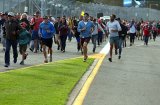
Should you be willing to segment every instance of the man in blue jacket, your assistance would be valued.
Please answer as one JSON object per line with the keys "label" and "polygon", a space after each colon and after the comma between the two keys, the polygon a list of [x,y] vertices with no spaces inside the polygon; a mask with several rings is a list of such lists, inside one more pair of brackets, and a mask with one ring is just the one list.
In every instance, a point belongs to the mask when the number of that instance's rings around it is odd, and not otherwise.
{"label": "man in blue jacket", "polygon": [[45,58],[44,63],[48,63],[47,55],[46,48],[47,46],[50,54],[50,62],[52,62],[52,48],[53,40],[53,36],[55,33],[55,29],[52,23],[50,22],[49,21],[47,16],[44,16],[43,19],[43,21],[40,25],[40,29],[39,30],[41,37],[42,46],[44,55]]}
{"label": "man in blue jacket", "polygon": [[84,57],[84,61],[85,63],[88,57],[87,52],[87,46],[91,38],[91,34],[93,31],[93,27],[94,29],[93,21],[92,23],[89,19],[89,15],[90,14],[86,13],[85,12],[83,20],[79,22],[78,26],[78,30],[77,28],[78,32],[80,32],[81,42],[81,46],[83,50]]}

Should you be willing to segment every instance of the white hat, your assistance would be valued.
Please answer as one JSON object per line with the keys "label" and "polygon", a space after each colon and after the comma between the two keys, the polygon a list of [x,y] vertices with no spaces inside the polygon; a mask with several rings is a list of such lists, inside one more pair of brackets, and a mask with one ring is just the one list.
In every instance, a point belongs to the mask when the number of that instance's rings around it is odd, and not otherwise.
{"label": "white hat", "polygon": [[12,12],[10,12],[9,11],[8,16],[14,16],[16,15]]}

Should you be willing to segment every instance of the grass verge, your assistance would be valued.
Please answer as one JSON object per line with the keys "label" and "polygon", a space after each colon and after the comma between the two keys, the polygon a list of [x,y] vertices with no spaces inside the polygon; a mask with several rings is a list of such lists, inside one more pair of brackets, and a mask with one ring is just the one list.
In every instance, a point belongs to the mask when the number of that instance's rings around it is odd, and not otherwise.
{"label": "grass verge", "polygon": [[77,59],[72,59],[61,61],[56,62],[39,66],[31,67],[32,68],[19,69],[7,72],[1,73],[0,74],[0,104],[3,105],[65,105],[69,95],[72,90],[76,84],[81,78],[86,71],[92,63],[93,63],[94,59],[88,59],[88,61],[84,63],[83,61],[82,63],[82,58],[75,58]]}

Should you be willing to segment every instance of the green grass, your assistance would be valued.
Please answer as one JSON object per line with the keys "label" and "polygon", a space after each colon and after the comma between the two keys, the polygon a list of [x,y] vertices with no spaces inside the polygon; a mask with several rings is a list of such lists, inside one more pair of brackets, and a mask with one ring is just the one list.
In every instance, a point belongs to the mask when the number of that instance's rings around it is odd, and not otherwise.
{"label": "green grass", "polygon": [[54,63],[28,68],[15,70],[3,73],[0,73],[0,105],[65,105],[67,101],[69,95],[72,90],[76,84],[77,83],[88,68],[93,62],[94,59],[88,59],[88,61],[84,63],[81,58],[76,58],[78,59],[73,59],[55,62]]}

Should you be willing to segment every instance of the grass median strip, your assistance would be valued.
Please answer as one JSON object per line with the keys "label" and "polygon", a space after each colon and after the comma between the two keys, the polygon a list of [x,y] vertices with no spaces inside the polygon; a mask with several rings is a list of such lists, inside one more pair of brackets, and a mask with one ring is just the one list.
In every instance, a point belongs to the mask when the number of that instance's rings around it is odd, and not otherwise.
{"label": "grass median strip", "polygon": [[24,70],[19,69],[3,73],[0,73],[0,104],[3,105],[65,105],[66,102],[70,93],[76,84],[81,78],[86,71],[93,62],[95,60],[91,58],[86,61],[88,62],[84,62],[83,63],[82,58],[75,58],[77,59],[72,59],[61,61],[56,62],[39,66],[23,69]]}

